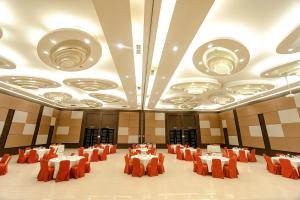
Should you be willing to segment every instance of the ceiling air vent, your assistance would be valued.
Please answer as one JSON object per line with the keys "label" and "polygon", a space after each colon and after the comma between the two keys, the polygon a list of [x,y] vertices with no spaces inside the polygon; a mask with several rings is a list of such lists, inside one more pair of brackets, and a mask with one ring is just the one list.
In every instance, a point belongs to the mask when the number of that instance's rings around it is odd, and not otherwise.
{"label": "ceiling air vent", "polygon": [[141,45],[136,45],[136,54],[141,54]]}

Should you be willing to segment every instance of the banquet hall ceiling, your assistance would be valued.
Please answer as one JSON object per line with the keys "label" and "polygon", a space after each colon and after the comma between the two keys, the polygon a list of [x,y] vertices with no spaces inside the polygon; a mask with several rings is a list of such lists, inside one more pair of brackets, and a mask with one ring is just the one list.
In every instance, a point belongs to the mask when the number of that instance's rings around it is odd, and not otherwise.
{"label": "banquet hall ceiling", "polygon": [[288,0],[188,0],[50,0],[26,0],[25,4],[17,0],[0,0],[0,90],[60,108],[105,109],[187,110],[216,111],[224,110],[241,104],[266,98],[286,92],[290,88],[296,91],[300,86],[300,22],[300,1]]}

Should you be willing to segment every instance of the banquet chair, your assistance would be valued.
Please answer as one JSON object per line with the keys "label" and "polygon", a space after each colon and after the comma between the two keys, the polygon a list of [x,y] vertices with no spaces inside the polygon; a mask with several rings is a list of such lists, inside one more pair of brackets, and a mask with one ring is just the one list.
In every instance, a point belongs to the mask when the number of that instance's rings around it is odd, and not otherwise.
{"label": "banquet chair", "polygon": [[133,165],[131,161],[130,163],[130,159],[128,154],[127,153],[124,157],[125,162],[124,173],[129,174],[130,174],[132,173]]}
{"label": "banquet chair", "polygon": [[87,162],[86,158],[82,158],[79,160],[79,164],[72,167],[71,170],[71,174],[73,178],[77,179],[83,177],[84,177],[85,173],[85,163]]}
{"label": "banquet chair", "polygon": [[8,171],[8,164],[11,158],[12,157],[8,154],[4,154],[0,162],[0,176],[5,175]]}
{"label": "banquet chair", "polygon": [[201,157],[202,154],[202,152],[201,148],[198,147],[196,150],[196,152],[198,155],[199,153]]}
{"label": "banquet chair", "polygon": [[130,147],[128,147],[128,151],[129,155],[133,152],[132,151]]}
{"label": "banquet chair", "polygon": [[248,155],[247,155],[249,163],[250,162],[257,162],[256,158],[255,154],[256,156],[256,149],[252,149]]}
{"label": "banquet chair", "polygon": [[132,164],[133,162],[132,175],[134,177],[140,177],[144,175],[145,173],[144,165],[142,164],[138,158],[133,158]]}
{"label": "banquet chair", "polygon": [[49,154],[55,154],[56,152],[55,153],[55,148],[51,147],[50,148]]}
{"label": "banquet chair", "polygon": [[155,155],[156,153],[156,149],[153,147],[151,147],[150,150],[152,155]]}
{"label": "banquet chair", "polygon": [[138,144],[137,143],[136,148],[140,148],[142,147]]}
{"label": "banquet chair", "polygon": [[[134,151],[138,154],[141,154],[141,150],[140,149],[136,149],[136,151]],[[148,151],[149,151],[149,150],[148,149]],[[150,153],[151,153],[151,152],[150,151]]]}
{"label": "banquet chair", "polygon": [[111,155],[112,153],[116,153],[117,145],[113,145],[110,150]]}
{"label": "banquet chair", "polygon": [[168,152],[169,154],[173,154],[174,152],[172,146],[169,144],[167,144]]}
{"label": "banquet chair", "polygon": [[225,177],[230,178],[238,178],[237,162],[237,159],[234,157],[233,157],[229,159],[229,163],[228,165],[224,165],[223,171],[225,176]]}
{"label": "banquet chair", "polygon": [[245,150],[239,150],[239,157],[238,158],[240,162],[246,162],[244,163],[248,162],[248,160],[246,156]]}
{"label": "banquet chair", "polygon": [[201,159],[200,157],[196,157],[196,160],[194,162],[194,172],[195,172],[200,175],[203,175],[204,176],[208,174],[208,166],[207,164],[203,164]]}
{"label": "banquet chair", "polygon": [[270,157],[265,154],[263,156],[267,164],[267,170],[271,173],[280,175],[281,173],[281,168],[280,164],[273,164],[273,163]]}
{"label": "banquet chair", "polygon": [[25,147],[25,150],[31,150],[31,147]]}
{"label": "banquet chair", "polygon": [[230,158],[235,155],[235,154],[232,149],[228,149],[227,151],[229,159]]}
{"label": "banquet chair", "polygon": [[165,156],[161,153],[159,153],[158,158],[159,160],[157,168],[158,169],[158,173],[161,174],[165,172],[164,164],[164,160]]}
{"label": "banquet chair", "polygon": [[59,182],[64,181],[68,181],[70,177],[70,160],[62,160],[61,162],[60,160],[58,172],[56,178],[56,180],[54,181]]}
{"label": "banquet chair", "polygon": [[104,148],[103,152],[105,152],[105,154],[109,154],[109,146],[107,144]]}
{"label": "banquet chair", "polygon": [[102,161],[107,160],[107,154],[105,150],[104,150],[100,156],[100,160]]}
{"label": "banquet chair", "polygon": [[46,159],[41,159],[40,162],[40,170],[38,174],[37,179],[39,181],[50,181],[53,177],[54,169],[53,167],[49,167],[48,164],[48,160]]}
{"label": "banquet chair", "polygon": [[194,160],[190,149],[185,149],[185,156],[184,156],[186,161],[193,161]]}
{"label": "banquet chair", "polygon": [[158,176],[158,159],[159,158],[155,157],[154,158],[153,157],[147,166],[146,171],[147,171],[147,175],[152,177],[153,176]]}
{"label": "banquet chair", "polygon": [[78,156],[83,156],[84,152],[84,147],[80,147],[79,149],[78,147]]}
{"label": "banquet chair", "polygon": [[177,156],[175,157],[179,160],[183,160],[184,158],[184,156],[180,149],[178,150],[180,151],[176,151]]}
{"label": "banquet chair", "polygon": [[212,177],[216,178],[220,178],[224,179],[224,176],[222,168],[221,161],[220,159],[212,159]]}
{"label": "banquet chair", "polygon": [[25,153],[24,149],[19,149],[19,156],[17,160],[17,163],[25,163],[27,161],[28,157],[28,155],[25,155]]}
{"label": "banquet chair", "polygon": [[136,145],[134,144],[132,144],[132,149],[135,149],[136,147]]}
{"label": "banquet chair", "polygon": [[281,168],[281,175],[284,177],[294,179],[299,179],[299,177],[297,171],[291,164],[290,160],[281,158],[279,160]]}
{"label": "banquet chair", "polygon": [[99,150],[97,149],[93,149],[92,154],[90,160],[92,162],[98,162],[99,160]]}
{"label": "banquet chair", "polygon": [[27,163],[34,163],[38,162],[38,158],[39,160],[37,153],[37,151],[32,149],[31,149],[28,156]]}

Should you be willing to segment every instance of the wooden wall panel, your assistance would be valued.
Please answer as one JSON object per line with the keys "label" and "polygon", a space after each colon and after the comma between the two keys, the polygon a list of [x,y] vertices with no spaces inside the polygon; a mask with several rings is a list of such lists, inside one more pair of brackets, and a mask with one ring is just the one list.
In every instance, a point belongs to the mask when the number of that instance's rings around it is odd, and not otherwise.
{"label": "wooden wall panel", "polygon": [[220,117],[218,113],[199,113],[199,120],[201,137],[202,143],[207,144],[212,144],[216,143],[220,144],[224,144],[224,137],[223,132],[221,126],[221,122]]}
{"label": "wooden wall panel", "polygon": [[145,112],[145,142],[149,143],[158,144],[165,144],[166,142],[166,136],[165,117],[165,113],[161,112]]}

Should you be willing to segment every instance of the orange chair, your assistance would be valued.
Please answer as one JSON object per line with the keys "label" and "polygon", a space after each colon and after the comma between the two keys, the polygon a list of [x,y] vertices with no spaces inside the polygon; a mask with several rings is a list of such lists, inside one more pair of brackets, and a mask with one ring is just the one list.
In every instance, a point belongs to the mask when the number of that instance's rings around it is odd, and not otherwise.
{"label": "orange chair", "polygon": [[85,156],[83,155],[84,153],[84,147],[80,147],[79,149],[78,147],[78,156]]}
{"label": "orange chair", "polygon": [[37,153],[37,151],[32,149],[33,150],[30,150],[27,161],[29,163],[34,163],[38,162],[38,158],[39,160]]}
{"label": "orange chair", "polygon": [[173,154],[174,152],[174,151],[171,145],[169,144],[167,144],[168,152],[169,154]]}
{"label": "orange chair", "polygon": [[176,149],[176,154],[178,155],[175,157],[179,160],[183,160],[184,158],[184,156],[180,149],[179,150],[178,152]]}
{"label": "orange chair", "polygon": [[161,153],[160,152],[158,156],[159,160],[158,165],[157,167],[159,175],[160,174],[164,173],[165,172],[164,163],[164,158],[165,156]]}
{"label": "orange chair", "polygon": [[117,145],[113,145],[110,150],[110,154],[115,153],[116,153]]}
{"label": "orange chair", "polygon": [[91,170],[90,163],[88,160],[88,158],[84,158],[86,159],[85,166],[85,173],[90,173]]}
{"label": "orange chair", "polygon": [[107,154],[105,150],[104,150],[100,156],[100,160],[102,161],[107,160]]}
{"label": "orange chair", "polygon": [[128,147],[128,151],[129,155],[133,152],[132,151],[130,147]]}
{"label": "orange chair", "polygon": [[130,159],[127,153],[124,157],[125,161],[125,164],[124,173],[131,174],[132,173],[133,165],[131,161],[130,163]]}
{"label": "orange chair", "polygon": [[83,177],[84,177],[85,173],[85,163],[87,162],[86,158],[82,158],[79,160],[79,164],[72,167],[71,170],[71,174],[73,178],[77,179]]}
{"label": "orange chair", "polygon": [[136,148],[141,148],[139,144],[138,145],[137,143]]}
{"label": "orange chair", "polygon": [[246,156],[245,150],[239,150],[239,157],[238,158],[240,162],[248,162],[248,160]]}
{"label": "orange chair", "polygon": [[252,149],[250,153],[246,156],[248,156],[248,161],[251,162],[257,162],[255,155],[256,155],[256,149]]}
{"label": "orange chair", "polygon": [[104,153],[109,154],[109,146],[107,144],[104,148],[104,151],[102,152],[106,152]]}
{"label": "orange chair", "polygon": [[228,149],[227,151],[228,155],[229,158],[233,157],[235,154],[232,149]]}
{"label": "orange chair", "polygon": [[202,151],[201,148],[197,148],[196,151],[196,152],[199,156],[200,153],[200,157],[202,155]]}
{"label": "orange chair", "polygon": [[193,161],[194,160],[190,149],[185,149],[185,156],[184,156],[186,161]]}
{"label": "orange chair", "polygon": [[70,161],[68,160],[63,160],[62,161],[61,160],[59,164],[59,168],[56,178],[56,180],[54,181],[59,182],[64,181],[68,181],[70,177]]}
{"label": "orange chair", "polygon": [[176,155],[179,151],[180,153],[180,146],[178,145],[176,145],[175,151]]}
{"label": "orange chair", "polygon": [[40,170],[38,175],[37,178],[38,181],[50,181],[53,177],[54,169],[53,167],[49,167],[48,164],[48,160],[46,159],[41,159],[40,164]]}
{"label": "orange chair", "polygon": [[28,155],[25,155],[25,153],[24,149],[19,149],[19,156],[17,160],[17,163],[25,163],[27,161],[28,157]]}
{"label": "orange chair", "polygon": [[12,157],[8,154],[4,154],[0,162],[0,176],[3,175],[5,175],[7,173],[8,169],[8,164],[11,158]]}
{"label": "orange chair", "polygon": [[294,179],[299,179],[299,177],[296,170],[291,164],[290,160],[281,158],[279,160],[281,167],[281,175],[284,177]]}
{"label": "orange chair", "polygon": [[92,162],[98,162],[99,160],[99,150],[97,149],[93,149],[92,154],[90,160]]}
{"label": "orange chair", "polygon": [[145,174],[145,170],[143,165],[138,158],[133,158],[132,164],[133,162],[132,176],[135,177],[140,177],[144,175]]}
{"label": "orange chair", "polygon": [[154,158],[153,157],[147,166],[147,175],[152,177],[153,176],[158,176],[158,159],[159,158],[155,157]]}
{"label": "orange chair", "polygon": [[134,144],[132,144],[132,148],[135,149],[136,147],[136,145]]}
{"label": "orange chair", "polygon": [[200,157],[196,157],[196,160],[194,162],[194,172],[195,172],[200,175],[203,175],[204,176],[208,174],[208,166],[207,164],[203,164],[201,159]]}
{"label": "orange chair", "polygon": [[281,173],[281,168],[280,164],[273,164],[273,163],[270,157],[265,154],[263,155],[265,160],[267,164],[267,170],[271,173],[280,175]]}
{"label": "orange chair", "polygon": [[212,177],[216,178],[220,178],[224,179],[224,176],[221,164],[221,160],[219,159],[212,159]]}
{"label": "orange chair", "polygon": [[228,165],[224,165],[223,171],[225,176],[225,177],[232,178],[238,178],[237,162],[237,159],[234,157],[233,157],[229,159],[229,163]]}
{"label": "orange chair", "polygon": [[[141,150],[140,149],[136,149],[135,151],[137,154],[141,154]],[[152,152],[149,150],[147,150],[151,152],[150,153]]]}

